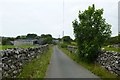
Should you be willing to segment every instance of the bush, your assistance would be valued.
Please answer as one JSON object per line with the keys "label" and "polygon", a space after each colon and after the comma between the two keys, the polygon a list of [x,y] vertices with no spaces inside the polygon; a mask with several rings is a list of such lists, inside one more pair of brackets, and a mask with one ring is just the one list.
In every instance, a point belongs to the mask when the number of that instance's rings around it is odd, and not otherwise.
{"label": "bush", "polygon": [[111,25],[108,24],[102,16],[103,14],[103,9],[100,9],[96,10],[94,6],[95,5],[91,6],[93,7],[89,6],[87,11],[86,9],[85,11],[81,13],[80,11],[79,13],[79,17],[78,15],[79,21],[75,20],[74,19],[73,24],[74,32],[77,43],[79,53],[78,53],[80,58],[83,58],[81,59],[86,60],[90,62],[93,62],[98,55],[98,51],[100,50],[102,45],[108,40],[111,34]]}
{"label": "bush", "polygon": [[68,44],[67,46],[67,43],[62,43],[59,45],[63,48],[67,48]]}

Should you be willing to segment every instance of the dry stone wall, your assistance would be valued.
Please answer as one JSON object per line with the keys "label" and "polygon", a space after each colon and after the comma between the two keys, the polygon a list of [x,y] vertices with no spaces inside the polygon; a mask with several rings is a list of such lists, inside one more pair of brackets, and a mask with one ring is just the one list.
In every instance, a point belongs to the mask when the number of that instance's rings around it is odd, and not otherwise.
{"label": "dry stone wall", "polygon": [[33,58],[37,58],[38,56],[39,55],[43,53],[45,52],[43,51],[47,51],[49,47],[47,46],[49,45],[43,45],[37,48],[30,48],[24,49],[20,48],[16,48],[0,51],[0,53],[1,57],[2,55],[1,60],[2,62],[0,64],[1,69],[0,67],[1,72],[0,70],[1,73],[2,71],[2,78],[7,78],[5,77],[10,78],[15,78],[22,70],[23,65],[28,62],[32,60]]}
{"label": "dry stone wall", "polygon": [[[110,71],[111,72],[117,74],[119,77],[120,75],[120,52],[106,51],[100,51],[99,55],[96,61],[98,63],[103,67]],[[75,53],[76,53],[77,49],[75,46],[68,46],[67,48],[70,52]]]}
{"label": "dry stone wall", "polygon": [[116,52],[106,51],[101,51],[97,59],[97,62],[107,69],[108,70],[112,72],[112,73],[116,73],[119,77],[120,75],[120,52]]}

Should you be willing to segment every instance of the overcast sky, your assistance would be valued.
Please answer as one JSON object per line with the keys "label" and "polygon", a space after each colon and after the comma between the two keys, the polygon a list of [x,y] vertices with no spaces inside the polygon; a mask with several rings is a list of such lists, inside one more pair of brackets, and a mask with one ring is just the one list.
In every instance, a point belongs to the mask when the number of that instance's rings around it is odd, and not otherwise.
{"label": "overcast sky", "polygon": [[112,36],[116,36],[118,33],[118,1],[120,0],[64,0],[64,26],[63,23],[63,0],[0,0],[0,36],[6,36],[15,37],[19,35],[25,35],[28,33],[34,33],[38,35],[45,34],[50,34],[54,37],[62,37],[62,32],[64,29],[64,35],[68,35],[74,38],[72,23],[72,21],[78,17],[78,13],[80,11],[78,10],[83,11],[93,4],[95,4],[95,6],[98,10],[98,8],[102,8],[104,9],[104,13],[103,17],[105,18],[108,23],[112,25]]}

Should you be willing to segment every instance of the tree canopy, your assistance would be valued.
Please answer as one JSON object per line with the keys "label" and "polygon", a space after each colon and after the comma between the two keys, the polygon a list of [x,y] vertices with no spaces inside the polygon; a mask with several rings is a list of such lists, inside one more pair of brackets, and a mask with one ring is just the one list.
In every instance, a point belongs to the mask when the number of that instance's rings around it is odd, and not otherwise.
{"label": "tree canopy", "polygon": [[17,36],[16,39],[35,39],[39,37],[40,36],[36,36],[38,35],[33,33],[34,34],[32,34],[30,33],[26,35]]}
{"label": "tree canopy", "polygon": [[73,40],[69,37],[71,36],[65,36],[62,38],[64,42],[69,43]]}
{"label": "tree canopy", "polygon": [[27,34],[26,38],[29,39],[35,39],[37,36],[37,34]]}
{"label": "tree canopy", "polygon": [[109,39],[111,35],[111,25],[106,22],[102,15],[103,15],[103,9],[95,9],[94,3],[93,5],[88,7],[88,10],[86,10],[82,12],[79,11],[78,18],[79,18],[79,22],[77,19],[72,22],[73,24],[74,32],[78,47],[78,49],[79,57],[84,58],[86,60],[90,61],[94,61],[94,60],[97,56],[98,55],[98,51],[100,50],[102,45],[103,45],[105,41]]}
{"label": "tree canopy", "polygon": [[51,44],[53,39],[51,34],[45,34],[47,35],[43,34],[42,33],[41,37],[43,40],[43,44]]}

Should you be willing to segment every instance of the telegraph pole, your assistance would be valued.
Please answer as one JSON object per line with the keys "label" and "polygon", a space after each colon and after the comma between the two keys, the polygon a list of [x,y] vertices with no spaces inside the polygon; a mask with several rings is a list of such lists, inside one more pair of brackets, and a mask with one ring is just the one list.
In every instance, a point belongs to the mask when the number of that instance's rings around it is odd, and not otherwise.
{"label": "telegraph pole", "polygon": [[64,32],[63,30],[62,36],[64,37]]}
{"label": "telegraph pole", "polygon": [[[64,35],[64,0],[63,1],[63,27],[62,38],[65,36]],[[62,43],[63,43],[63,39],[62,39]]]}
{"label": "telegraph pole", "polygon": [[60,34],[59,37],[60,39]]}
{"label": "telegraph pole", "polygon": [[118,36],[120,33],[120,0],[118,3]]}

